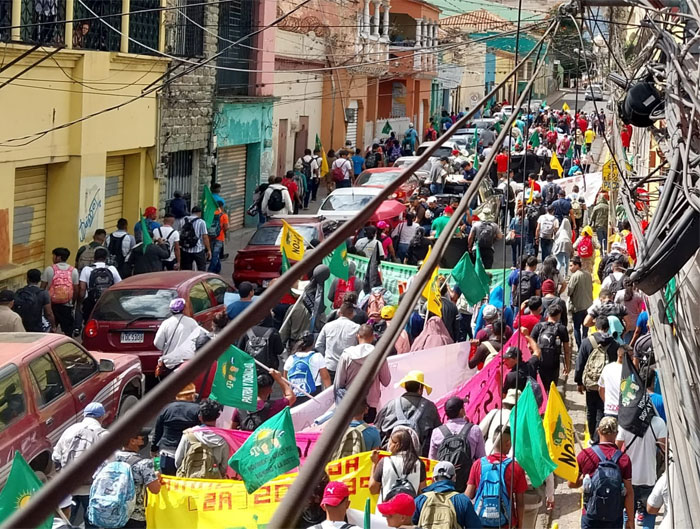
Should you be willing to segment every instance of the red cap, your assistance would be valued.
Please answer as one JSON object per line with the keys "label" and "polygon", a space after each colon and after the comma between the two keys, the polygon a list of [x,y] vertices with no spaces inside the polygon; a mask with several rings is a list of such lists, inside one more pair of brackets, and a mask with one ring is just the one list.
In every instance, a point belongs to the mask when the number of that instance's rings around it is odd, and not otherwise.
{"label": "red cap", "polygon": [[349,497],[349,489],[345,483],[338,481],[334,481],[328,483],[325,487],[321,505],[338,506],[345,498]]}
{"label": "red cap", "polygon": [[390,500],[386,502],[377,505],[377,508],[382,515],[389,515],[396,514],[406,516],[413,516],[415,509],[415,503],[413,498],[407,493],[399,493]]}
{"label": "red cap", "polygon": [[155,207],[151,206],[150,206],[145,209],[144,216],[148,217],[157,213],[157,209]]}
{"label": "red cap", "polygon": [[550,279],[546,279],[542,284],[542,288],[541,286],[542,292],[543,294],[548,293],[555,293],[556,291],[556,285],[554,281]]}
{"label": "red cap", "polygon": [[450,206],[446,206],[444,210],[444,213],[447,214],[452,214],[454,213],[454,209]]}

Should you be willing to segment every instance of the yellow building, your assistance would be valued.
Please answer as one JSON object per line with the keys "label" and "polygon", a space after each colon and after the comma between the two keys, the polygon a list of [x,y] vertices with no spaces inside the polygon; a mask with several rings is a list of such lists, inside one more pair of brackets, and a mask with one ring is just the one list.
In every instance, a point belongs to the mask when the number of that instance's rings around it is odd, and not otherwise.
{"label": "yellow building", "polygon": [[[51,250],[56,247],[70,248],[72,261],[80,244],[90,240],[97,227],[113,232],[119,217],[128,218],[131,230],[139,217],[139,210],[158,202],[158,183],[155,172],[158,161],[155,152],[157,105],[156,92],[141,98],[143,88],[160,80],[169,62],[157,53],[164,47],[161,0],[50,0],[48,10],[37,14],[33,0],[11,0],[11,32],[0,33],[4,67],[0,67],[0,114],[2,121],[0,142],[0,286],[14,288],[23,284],[27,269],[44,267],[51,263]],[[142,9],[143,13],[128,15],[132,9]]]}

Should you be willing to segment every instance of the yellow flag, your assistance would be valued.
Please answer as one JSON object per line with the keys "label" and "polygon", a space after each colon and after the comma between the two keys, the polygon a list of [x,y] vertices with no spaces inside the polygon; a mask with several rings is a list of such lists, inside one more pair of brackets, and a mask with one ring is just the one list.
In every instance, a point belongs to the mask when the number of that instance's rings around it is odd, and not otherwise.
{"label": "yellow flag", "polygon": [[554,382],[551,382],[547,405],[543,420],[547,447],[551,458],[557,466],[553,473],[571,482],[576,482],[579,470],[574,447],[574,432],[572,420],[567,411]]}
{"label": "yellow flag", "polygon": [[281,242],[281,252],[283,249],[288,259],[299,261],[303,259],[305,248],[303,236],[291,227],[286,221],[282,220],[283,224]]}
{"label": "yellow flag", "polygon": [[562,105],[562,110],[565,112],[569,110],[570,108],[566,102]]}
{"label": "yellow flag", "polygon": [[[442,303],[438,281],[438,267],[435,267],[432,273],[429,281],[424,288],[422,294],[427,300],[427,307],[428,311],[442,318]],[[430,256],[431,250],[430,245],[423,262],[425,264]]]}
{"label": "yellow flag", "polygon": [[559,178],[561,178],[563,173],[563,169],[558,159],[557,155],[553,152],[551,156],[550,164],[550,168],[555,170],[558,172]]}
{"label": "yellow flag", "polygon": [[325,176],[329,171],[329,167],[327,157],[325,151],[321,150],[321,158],[320,175],[321,177],[325,177]]}

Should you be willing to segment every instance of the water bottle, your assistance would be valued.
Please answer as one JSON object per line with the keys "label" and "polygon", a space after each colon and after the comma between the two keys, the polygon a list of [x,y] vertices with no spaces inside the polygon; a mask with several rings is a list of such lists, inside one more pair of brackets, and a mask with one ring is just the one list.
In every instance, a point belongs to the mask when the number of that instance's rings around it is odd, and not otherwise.
{"label": "water bottle", "polygon": [[157,456],[153,458],[154,468],[156,472],[159,472],[160,470],[160,460],[159,456]]}
{"label": "water bottle", "polygon": [[591,479],[589,475],[585,475],[583,481],[583,488],[584,494],[589,494],[591,491]]}

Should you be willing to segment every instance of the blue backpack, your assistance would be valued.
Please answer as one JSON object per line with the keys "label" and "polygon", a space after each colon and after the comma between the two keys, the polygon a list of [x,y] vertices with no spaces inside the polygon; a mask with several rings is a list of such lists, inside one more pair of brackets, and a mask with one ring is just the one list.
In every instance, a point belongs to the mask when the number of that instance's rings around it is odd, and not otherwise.
{"label": "blue backpack", "polygon": [[310,359],[312,355],[308,355],[303,358],[293,354],[294,361],[287,374],[288,379],[297,396],[305,396],[298,390],[300,389],[309,394],[313,394],[316,390],[316,384],[310,366]]}
{"label": "blue backpack", "polygon": [[501,462],[490,463],[486,457],[481,457],[481,473],[479,486],[476,493],[474,501],[475,510],[480,519],[483,526],[488,527],[509,527],[511,516],[511,502],[504,475],[506,467],[513,461],[508,457]]}
{"label": "blue backpack", "polygon": [[[130,463],[121,461],[112,461],[103,467],[96,476],[91,487],[87,513],[89,522],[95,526],[107,529],[114,529],[123,527],[128,521],[134,510],[136,491]],[[137,456],[134,456],[135,462],[141,459]]]}
{"label": "blue backpack", "polygon": [[591,479],[590,490],[586,503],[586,515],[589,519],[597,521],[613,522],[621,519],[623,508],[623,502],[622,498],[623,482],[618,462],[623,453],[618,449],[611,459],[607,458],[598,445],[592,445],[591,448],[599,459],[598,467]]}

